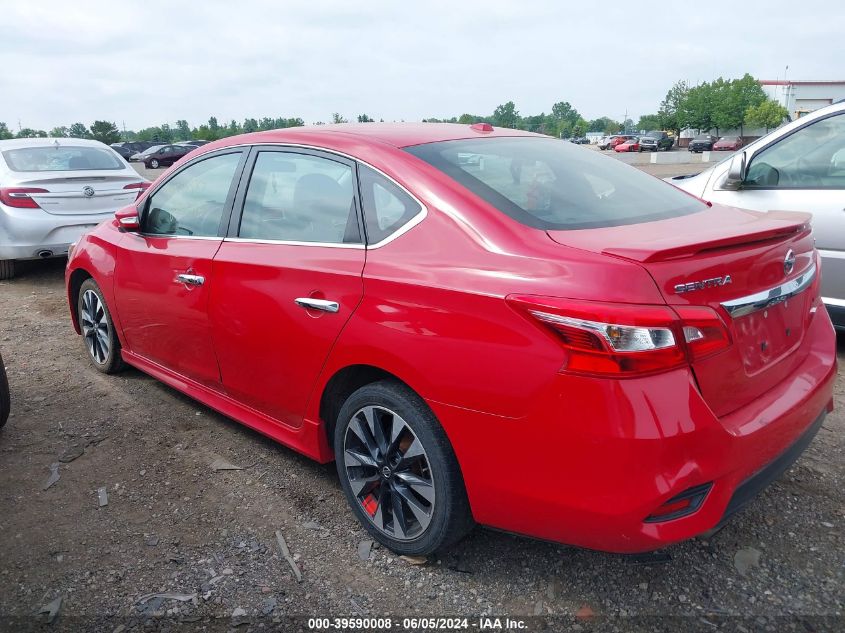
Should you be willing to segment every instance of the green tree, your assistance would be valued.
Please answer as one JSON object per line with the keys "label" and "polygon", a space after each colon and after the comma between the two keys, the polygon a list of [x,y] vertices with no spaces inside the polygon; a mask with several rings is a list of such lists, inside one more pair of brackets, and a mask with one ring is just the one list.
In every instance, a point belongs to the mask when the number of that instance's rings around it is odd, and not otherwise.
{"label": "green tree", "polygon": [[589,121],[588,132],[596,132],[605,133],[605,134],[618,132],[620,126],[619,122],[605,116]]}
{"label": "green tree", "polygon": [[258,121],[254,118],[245,118],[242,128],[244,133],[250,133],[257,132],[259,128],[258,125]]}
{"label": "green tree", "polygon": [[739,113],[740,125],[740,134],[743,135],[743,129],[746,123],[745,117],[749,108],[758,106],[767,101],[766,95],[758,81],[748,73],[745,73],[742,78],[731,81],[730,96],[732,106]]}
{"label": "green tree", "polygon": [[176,126],[174,135],[174,139],[182,141],[191,140],[192,136],[190,127],[187,121],[181,119],[176,121]]}
{"label": "green tree", "polygon": [[361,114],[357,116],[357,121],[360,123],[374,122],[374,119],[370,118],[367,114]]}
{"label": "green tree", "polygon": [[682,80],[675,83],[670,89],[659,107],[658,114],[660,121],[660,128],[666,130],[672,130],[677,137],[686,124],[683,118],[683,105],[689,90],[688,84]]}
{"label": "green tree", "polygon": [[192,138],[200,140],[214,140],[212,137],[210,128],[205,124],[203,124],[192,130]]}
{"label": "green tree", "polygon": [[4,140],[13,138],[14,134],[10,130],[5,122],[0,122],[0,140]]}
{"label": "green tree", "polygon": [[500,127],[513,128],[518,128],[521,121],[519,113],[516,109],[515,105],[513,101],[506,102],[508,103],[497,106],[493,114],[494,124]]}
{"label": "green tree", "polygon": [[570,127],[571,127],[577,124],[582,118],[576,109],[572,107],[569,102],[557,102],[552,107],[551,117],[558,122],[568,122]]}
{"label": "green tree", "polygon": [[342,123],[346,123],[349,121],[340,114],[336,112],[332,114],[332,123],[338,124]]}
{"label": "green tree", "polygon": [[472,124],[478,119],[475,116],[467,113],[464,113],[459,117],[457,122],[461,124]]}
{"label": "green tree", "polygon": [[90,131],[92,138],[106,144],[110,144],[120,141],[120,133],[117,127],[113,122],[103,121],[94,121],[91,126]]}
{"label": "green tree", "polygon": [[703,82],[697,86],[690,88],[682,106],[682,118],[684,126],[708,132],[714,125],[714,98],[721,89],[718,83]]}
{"label": "green tree", "polygon": [[659,115],[655,114],[650,114],[646,115],[642,115],[636,125],[637,129],[647,131],[657,130],[661,129],[661,123]]}
{"label": "green tree", "polygon": [[17,135],[17,138],[33,138],[40,137],[47,138],[47,133],[43,130],[37,130],[30,128],[22,128]]}
{"label": "green tree", "polygon": [[745,124],[751,127],[763,127],[768,134],[769,129],[779,127],[788,117],[788,111],[779,102],[768,99],[757,105],[749,106],[745,114]]}
{"label": "green tree", "polygon": [[584,137],[589,126],[589,123],[583,119],[578,122],[572,127],[572,137],[577,138]]}
{"label": "green tree", "polygon": [[78,122],[73,124],[69,128],[69,136],[73,138],[90,138],[90,134],[87,128],[84,124]]}
{"label": "green tree", "polygon": [[53,127],[49,134],[50,137],[69,137],[69,131],[68,127],[64,126]]}
{"label": "green tree", "polygon": [[731,82],[721,77],[711,82],[712,100],[712,125],[715,129],[718,136],[720,128],[722,130],[741,127],[744,112],[739,111],[736,106],[735,100],[731,93],[732,89]]}

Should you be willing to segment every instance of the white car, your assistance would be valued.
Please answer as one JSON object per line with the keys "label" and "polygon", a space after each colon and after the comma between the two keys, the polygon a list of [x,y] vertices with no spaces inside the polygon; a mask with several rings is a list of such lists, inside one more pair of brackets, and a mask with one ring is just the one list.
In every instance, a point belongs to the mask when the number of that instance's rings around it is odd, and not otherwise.
{"label": "white car", "polygon": [[811,113],[779,128],[741,149],[725,160],[697,175],[665,179],[685,191],[711,202],[760,211],[803,211],[812,213],[812,224],[817,247],[822,258],[821,295],[835,326],[845,330],[845,102],[839,102]]}
{"label": "white car", "polygon": [[0,280],[14,277],[15,260],[46,258],[67,255],[69,245],[78,240],[81,235],[135,200],[149,184],[113,149],[98,141],[70,138],[29,138],[0,141]]}

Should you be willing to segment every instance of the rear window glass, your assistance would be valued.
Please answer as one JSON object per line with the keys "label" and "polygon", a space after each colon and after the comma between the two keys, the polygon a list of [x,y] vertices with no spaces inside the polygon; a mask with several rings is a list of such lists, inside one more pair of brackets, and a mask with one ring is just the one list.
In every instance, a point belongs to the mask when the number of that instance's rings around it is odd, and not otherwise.
{"label": "rear window glass", "polygon": [[14,171],[39,172],[56,171],[109,170],[123,169],[125,165],[113,151],[95,147],[71,146],[42,146],[7,150],[2,152],[6,163]]}
{"label": "rear window glass", "polygon": [[409,152],[435,167],[510,217],[528,226],[546,230],[562,230],[624,225],[682,216],[707,208],[703,203],[674,187],[621,162],[555,139],[538,137],[520,138],[500,137],[439,142],[405,148]]}

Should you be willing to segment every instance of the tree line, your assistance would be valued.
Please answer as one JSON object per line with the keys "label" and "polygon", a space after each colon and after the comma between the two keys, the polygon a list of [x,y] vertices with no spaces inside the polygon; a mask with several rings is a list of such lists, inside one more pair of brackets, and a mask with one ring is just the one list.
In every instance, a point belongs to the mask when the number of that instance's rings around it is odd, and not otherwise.
{"label": "tree line", "polygon": [[[636,124],[630,119],[620,122],[607,116],[587,120],[567,100],[553,103],[550,112],[522,116],[512,100],[497,106],[491,114],[483,115],[466,113],[448,118],[425,118],[422,122],[442,122],[466,124],[486,122],[498,127],[520,129],[563,138],[582,137],[589,132],[608,134],[633,131],[666,130],[679,135],[682,129],[690,128],[702,131],[738,129],[749,127],[770,129],[779,126],[788,116],[786,109],[776,102],[767,98],[758,81],[746,73],[742,78],[727,80],[722,78],[692,86],[684,81],[677,81],[667,92],[656,113],[643,115]],[[95,120],[89,128],[82,123],[56,127],[49,131],[23,128],[15,135],[4,122],[0,122],[0,139],[36,137],[60,137],[91,138],[108,144],[120,141],[154,141],[166,143],[201,139],[211,141],[239,134],[306,125],[302,117],[261,117],[220,123],[213,115],[207,122],[192,128],[186,120],[177,120],[174,125],[164,123],[139,130],[119,130],[114,122]],[[333,123],[344,123],[348,120],[335,111],[329,120]],[[360,123],[375,122],[368,114],[359,114],[356,119]]]}
{"label": "tree line", "polygon": [[722,77],[693,86],[684,81],[678,81],[670,88],[656,113],[642,116],[636,126],[640,129],[658,129],[674,131],[678,135],[682,129],[690,128],[706,132],[715,130],[717,136],[720,130],[739,129],[742,136],[745,127],[770,129],[777,127],[788,118],[788,111],[776,101],[768,99],[759,82],[747,73],[742,78],[727,80]]}

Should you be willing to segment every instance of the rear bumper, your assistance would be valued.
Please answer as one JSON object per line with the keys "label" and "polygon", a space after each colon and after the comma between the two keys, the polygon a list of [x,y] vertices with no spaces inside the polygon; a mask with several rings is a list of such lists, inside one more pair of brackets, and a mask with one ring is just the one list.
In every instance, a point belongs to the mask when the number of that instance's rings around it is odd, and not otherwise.
{"label": "rear bumper", "polygon": [[111,217],[112,213],[75,215],[56,215],[47,213],[40,209],[17,209],[0,205],[0,260],[11,259],[36,259],[42,257],[41,252],[48,251],[54,255],[66,255],[70,244],[78,240],[81,235],[92,229],[102,221]]}
{"label": "rear bumper", "polygon": [[817,417],[815,421],[787,450],[756,473],[747,479],[736,488],[726,508],[718,527],[722,526],[735,514],[741,510],[758,496],[766,488],[786,472],[803,453],[815,437],[822,425],[827,413],[826,409]]}
{"label": "rear bumper", "polygon": [[[502,418],[430,401],[453,445],[462,469],[474,517],[480,523],[512,532],[593,549],[623,553],[654,550],[713,529],[743,505],[797,458],[812,438],[814,426],[831,406],[836,372],[835,335],[826,314],[819,311],[806,332],[805,358],[793,374],[755,401],[719,419],[705,403],[689,370],[681,369],[652,377],[614,381],[559,375],[531,399],[536,402],[529,414],[520,419]],[[708,494],[695,512],[677,519],[646,522],[659,506],[686,490],[710,484]]]}

